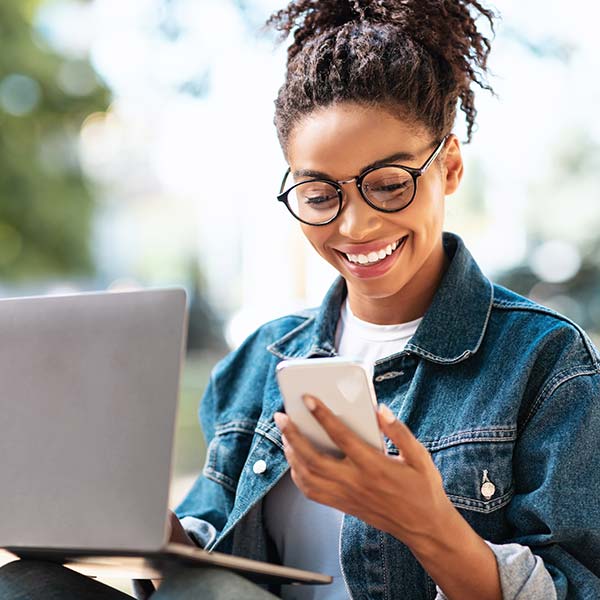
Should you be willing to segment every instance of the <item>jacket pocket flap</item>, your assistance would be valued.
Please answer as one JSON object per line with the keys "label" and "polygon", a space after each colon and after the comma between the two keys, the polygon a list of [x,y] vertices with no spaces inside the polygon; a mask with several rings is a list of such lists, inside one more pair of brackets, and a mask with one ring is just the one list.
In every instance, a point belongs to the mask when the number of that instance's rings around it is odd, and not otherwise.
{"label": "jacket pocket flap", "polygon": [[438,449],[432,451],[432,457],[442,476],[444,487],[449,498],[456,507],[484,513],[492,512],[507,504],[513,496],[512,460],[514,444],[513,436],[481,436],[479,431],[471,437],[465,436],[457,443],[438,445]]}
{"label": "jacket pocket flap", "polygon": [[254,431],[254,423],[244,420],[237,420],[221,424],[216,427],[214,438],[209,443],[206,454],[206,459],[203,471],[204,476],[220,484],[232,492],[236,492],[238,481],[253,439]]}

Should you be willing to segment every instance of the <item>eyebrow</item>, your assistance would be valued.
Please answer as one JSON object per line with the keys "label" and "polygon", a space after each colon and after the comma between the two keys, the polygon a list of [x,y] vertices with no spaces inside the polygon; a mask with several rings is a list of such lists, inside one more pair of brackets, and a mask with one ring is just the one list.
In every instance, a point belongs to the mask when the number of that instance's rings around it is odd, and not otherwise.
{"label": "eyebrow", "polygon": [[[386,164],[395,163],[401,161],[412,161],[416,158],[414,154],[406,152],[399,152],[373,162],[361,168],[360,173],[372,168],[382,166]],[[295,177],[315,177],[329,179],[333,179],[329,174],[319,171],[308,169],[299,169],[291,174]]]}

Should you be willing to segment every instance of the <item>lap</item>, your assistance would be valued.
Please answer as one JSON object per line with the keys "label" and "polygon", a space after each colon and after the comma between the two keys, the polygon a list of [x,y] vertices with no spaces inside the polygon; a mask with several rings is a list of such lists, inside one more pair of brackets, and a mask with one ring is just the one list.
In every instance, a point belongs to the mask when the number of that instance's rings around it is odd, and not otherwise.
{"label": "lap", "polygon": [[54,563],[30,560],[19,560],[7,564],[0,569],[0,599],[5,600],[63,600],[76,598],[80,600],[132,600],[132,597],[97,581]]}
{"label": "lap", "polygon": [[180,567],[168,573],[157,591],[152,595],[151,600],[181,600],[189,598],[196,598],[204,600],[237,600],[241,598],[245,600],[276,600],[276,596],[272,595],[243,577],[225,569],[209,567]]}
{"label": "lap", "polygon": [[[23,560],[10,563],[0,569],[0,599],[5,600],[70,600],[74,598],[81,600],[132,600],[131,596],[57,564],[39,561]],[[192,598],[207,600],[226,600],[243,598],[247,600],[271,600],[277,598],[242,577],[223,569],[211,568],[181,567],[169,571],[159,589],[151,596],[151,600],[182,600]]]}

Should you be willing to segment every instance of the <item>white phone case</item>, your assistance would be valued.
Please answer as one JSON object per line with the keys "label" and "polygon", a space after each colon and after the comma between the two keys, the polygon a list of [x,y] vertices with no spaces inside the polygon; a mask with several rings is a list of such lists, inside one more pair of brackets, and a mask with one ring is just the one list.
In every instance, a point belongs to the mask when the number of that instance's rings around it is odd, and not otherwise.
{"label": "white phone case", "polygon": [[377,402],[370,371],[361,362],[337,357],[327,358],[295,359],[283,361],[277,365],[276,374],[278,382],[284,401],[286,412],[304,435],[320,450],[338,456],[344,455],[304,405],[302,396],[306,394],[316,397],[329,407],[348,427],[376,449],[385,452],[383,436],[378,426],[376,414]]}

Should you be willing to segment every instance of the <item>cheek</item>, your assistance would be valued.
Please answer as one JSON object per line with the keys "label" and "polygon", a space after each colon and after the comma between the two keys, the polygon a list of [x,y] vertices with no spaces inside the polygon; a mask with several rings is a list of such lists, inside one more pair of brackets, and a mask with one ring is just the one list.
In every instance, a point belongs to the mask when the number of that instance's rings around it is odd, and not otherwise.
{"label": "cheek", "polygon": [[419,197],[417,197],[409,209],[411,213],[404,216],[409,217],[410,228],[425,235],[433,230],[438,231],[443,225],[445,214],[445,201],[444,196],[439,189],[437,185],[433,185],[423,190],[424,193]]}
{"label": "cheek", "polygon": [[301,229],[304,235],[309,242],[318,253],[324,256],[328,252],[325,248],[326,243],[329,238],[329,232],[327,231],[328,227],[312,227],[307,225],[301,224]]}

